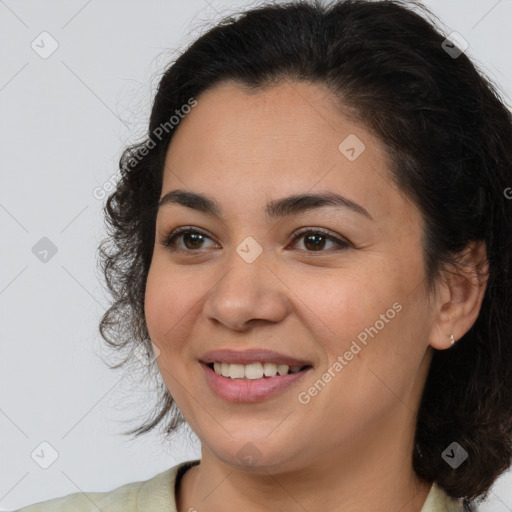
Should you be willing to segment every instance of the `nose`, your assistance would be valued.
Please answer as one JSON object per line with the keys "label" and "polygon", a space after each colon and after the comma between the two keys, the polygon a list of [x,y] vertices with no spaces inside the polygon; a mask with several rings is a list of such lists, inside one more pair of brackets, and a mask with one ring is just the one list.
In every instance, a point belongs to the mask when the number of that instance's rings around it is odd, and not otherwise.
{"label": "nose", "polygon": [[206,298],[203,311],[208,319],[223,325],[229,329],[237,331],[245,331],[256,323],[268,322],[275,323],[282,321],[291,310],[291,306],[288,297],[289,290],[276,271],[268,266],[264,251],[260,256],[250,263],[242,258],[237,252],[233,250],[233,255],[229,258],[223,275],[215,286],[211,289]]}

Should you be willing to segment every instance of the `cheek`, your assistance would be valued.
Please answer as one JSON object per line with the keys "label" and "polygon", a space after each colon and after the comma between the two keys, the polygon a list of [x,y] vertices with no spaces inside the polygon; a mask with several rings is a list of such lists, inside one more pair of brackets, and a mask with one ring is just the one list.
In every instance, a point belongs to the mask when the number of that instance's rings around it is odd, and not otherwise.
{"label": "cheek", "polygon": [[320,278],[317,270],[315,276],[303,274],[300,280],[296,280],[293,289],[295,295],[299,298],[296,302],[315,326],[315,337],[321,336],[333,349],[337,349],[339,345],[355,336],[364,328],[375,323],[379,319],[379,315],[389,309],[397,299],[398,293],[391,288],[392,283],[379,282],[379,274],[368,269],[369,274],[359,271],[357,273],[335,269],[335,271],[327,273]]}
{"label": "cheek", "polygon": [[167,339],[175,336],[176,325],[179,319],[186,315],[187,306],[186,295],[186,288],[184,289],[171,273],[162,271],[161,267],[157,262],[151,264],[147,280],[145,292],[145,317],[151,339],[153,340],[163,349]]}
{"label": "cheek", "polygon": [[170,269],[166,262],[161,262],[158,258],[152,262],[148,275],[145,292],[145,317],[150,338],[160,348],[162,359],[167,364],[176,361],[176,356],[187,357],[186,350],[190,350],[190,345],[186,343],[189,338],[201,309],[201,298],[208,290],[204,288],[208,284],[205,279],[195,279],[182,270]]}
{"label": "cheek", "polygon": [[154,265],[152,265],[149,271],[146,284],[144,304],[145,318],[150,336],[151,340],[156,340],[158,337],[158,330],[159,320],[161,316],[162,305],[162,291],[163,289],[157,278]]}
{"label": "cheek", "polygon": [[151,265],[147,280],[145,294],[145,317],[149,335],[152,341],[158,348],[160,352],[156,360],[159,371],[169,391],[174,398],[179,397],[186,374],[180,364],[176,364],[183,356],[182,352],[185,346],[186,332],[191,328],[187,323],[189,307],[183,292],[176,291],[182,289],[170,273],[160,272],[157,265]]}
{"label": "cheek", "polygon": [[421,304],[420,297],[406,289],[403,282],[399,277],[400,272],[389,264],[385,273],[381,264],[356,273],[337,271],[320,279],[305,275],[294,287],[294,292],[301,300],[295,302],[301,309],[301,314],[323,354],[323,363],[328,369],[342,356],[343,376],[333,387],[341,386],[345,388],[348,382],[360,391],[356,394],[361,398],[365,396],[371,403],[376,396],[380,401],[386,397],[386,390],[382,390],[382,384],[370,370],[372,369],[395,389],[406,386],[411,376],[411,370],[417,367],[421,344],[414,345],[410,341],[417,338],[422,327],[418,325],[418,308]]}

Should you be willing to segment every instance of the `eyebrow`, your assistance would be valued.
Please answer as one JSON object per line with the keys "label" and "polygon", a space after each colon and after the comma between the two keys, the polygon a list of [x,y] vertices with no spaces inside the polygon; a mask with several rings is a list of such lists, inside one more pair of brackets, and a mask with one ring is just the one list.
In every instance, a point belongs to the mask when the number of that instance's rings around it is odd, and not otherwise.
{"label": "eyebrow", "polygon": [[[364,216],[370,220],[374,220],[368,211],[361,205],[343,196],[329,192],[328,193],[308,194],[304,194],[294,195],[276,200],[270,201],[267,205],[265,211],[266,216],[270,218],[280,218],[323,207],[330,206],[347,209]],[[158,204],[158,209],[166,205],[173,204],[178,204],[201,212],[222,219],[222,210],[220,205],[213,199],[203,194],[177,189],[166,193],[160,200]]]}

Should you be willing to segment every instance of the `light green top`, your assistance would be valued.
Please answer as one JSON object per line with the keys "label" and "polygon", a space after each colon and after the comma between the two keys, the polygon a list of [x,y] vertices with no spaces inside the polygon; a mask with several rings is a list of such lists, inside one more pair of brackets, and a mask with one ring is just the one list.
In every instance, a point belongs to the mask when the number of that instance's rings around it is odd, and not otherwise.
{"label": "light green top", "polygon": [[[30,505],[12,512],[152,512],[177,512],[175,500],[175,483],[187,469],[199,463],[199,459],[181,463],[156,475],[148,480],[129,483],[107,492],[101,492],[75,493]],[[452,499],[434,482],[423,506],[420,512],[463,512],[462,501]]]}

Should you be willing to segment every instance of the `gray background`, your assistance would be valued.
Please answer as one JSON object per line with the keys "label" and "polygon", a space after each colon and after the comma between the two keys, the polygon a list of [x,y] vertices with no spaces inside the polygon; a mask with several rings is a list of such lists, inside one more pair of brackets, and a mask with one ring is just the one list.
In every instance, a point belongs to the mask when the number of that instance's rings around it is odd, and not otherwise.
{"label": "gray background", "polygon": [[[123,146],[143,136],[151,102],[162,69],[178,52],[223,15],[258,2],[203,0],[102,1],[98,0],[48,1],[0,0],[0,33],[2,52],[0,71],[0,177],[0,234],[3,240],[0,279],[1,344],[0,369],[0,510],[11,510],[33,503],[80,491],[107,491],[131,481],[145,480],[178,462],[200,457],[199,441],[187,430],[170,446],[162,446],[154,433],[132,441],[118,432],[136,424],[122,422],[148,411],[139,405],[151,401],[151,386],[133,388],[132,376],[106,368],[100,356],[108,355],[96,326],[107,304],[95,261],[97,244],[104,235],[101,211],[109,181],[116,180],[118,159]],[[512,97],[512,62],[510,58],[512,15],[512,0],[449,1],[433,0],[425,3],[442,19],[448,32],[457,31],[469,42],[468,55],[499,84],[504,95]],[[512,511],[512,480],[510,471],[497,480],[488,501],[479,509],[488,512]],[[50,443],[58,457],[46,470],[39,465],[51,462],[52,450],[41,442]],[[34,247],[50,249],[44,263]],[[40,55],[51,50],[51,44],[58,44],[56,51],[45,59]],[[52,36],[39,36],[44,30]]]}

